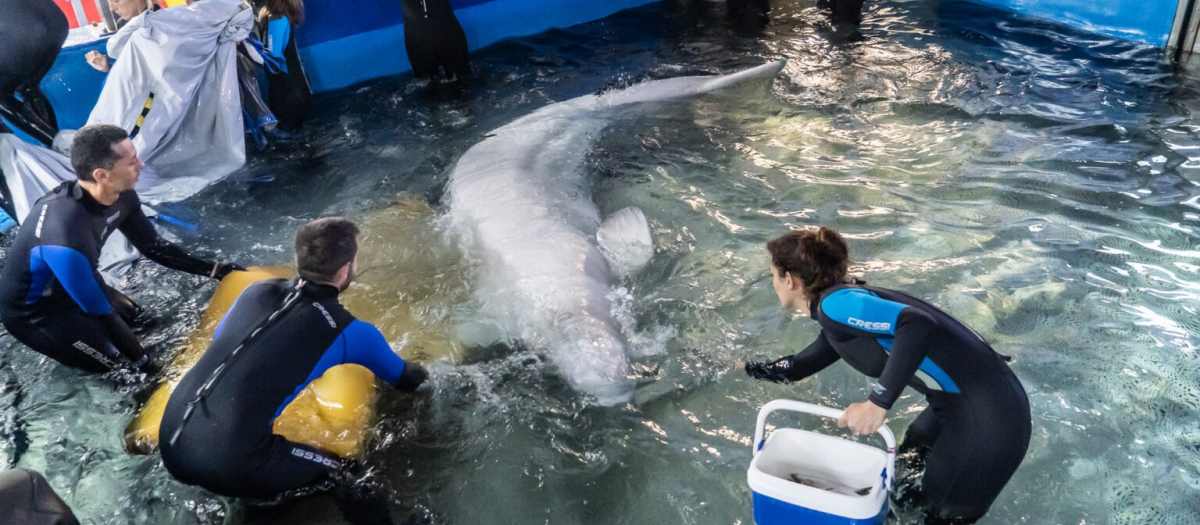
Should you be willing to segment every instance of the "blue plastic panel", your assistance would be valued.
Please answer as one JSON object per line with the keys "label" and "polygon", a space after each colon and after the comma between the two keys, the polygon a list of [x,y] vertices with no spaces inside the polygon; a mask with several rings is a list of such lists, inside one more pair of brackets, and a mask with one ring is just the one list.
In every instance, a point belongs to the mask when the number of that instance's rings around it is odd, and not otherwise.
{"label": "blue plastic panel", "polygon": [[1158,46],[1166,45],[1172,28],[1179,0],[969,0],[973,2],[1006,8],[1024,14],[1059,22],[1089,31]]}
{"label": "blue plastic panel", "polygon": [[[455,6],[472,4],[455,10],[472,50],[487,46],[503,38],[535,34],[554,27],[566,27],[602,18],[624,9],[652,3],[658,0],[496,0],[480,3],[476,0],[468,0],[461,2],[452,2]],[[403,43],[403,25],[399,23],[398,0],[355,0],[365,2],[396,2],[396,25],[302,47],[301,52],[314,91],[328,91],[375,78],[397,74],[411,69]],[[310,37],[302,36],[298,41],[304,46]],[[320,0],[305,5],[327,3],[332,0]],[[309,30],[306,25],[300,29],[302,34]]]}
{"label": "blue plastic panel", "polygon": [[[84,56],[88,52],[94,50],[105,51],[105,41],[99,41],[62,49],[52,68],[40,84],[54,110],[61,129],[78,129],[86,123],[91,111],[99,97],[105,76],[86,64]],[[37,143],[32,138],[14,129],[15,135],[30,143]]]}
{"label": "blue plastic panel", "polygon": [[[402,23],[400,0],[310,0],[305,2],[305,23],[298,31],[297,41],[300,47],[306,47],[396,25]],[[456,10],[499,0],[450,0],[450,3]]]}

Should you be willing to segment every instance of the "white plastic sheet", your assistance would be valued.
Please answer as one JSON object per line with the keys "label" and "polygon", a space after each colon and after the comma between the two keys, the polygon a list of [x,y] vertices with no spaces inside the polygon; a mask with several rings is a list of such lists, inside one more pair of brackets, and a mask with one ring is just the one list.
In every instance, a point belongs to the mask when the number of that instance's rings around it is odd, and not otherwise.
{"label": "white plastic sheet", "polygon": [[192,195],[210,183],[227,175],[244,164],[245,156],[242,116],[237,77],[235,46],[250,34],[255,16],[249,6],[237,0],[203,0],[188,6],[179,6],[143,14],[130,21],[109,40],[107,54],[115,59],[99,99],[87,124],[114,124],[132,132],[151,92],[155,98],[134,140],[139,155],[147,165],[136,188],[140,196],[147,203],[177,201]]}
{"label": "white plastic sheet", "polygon": [[[62,183],[76,178],[68,158],[58,152],[25,142],[10,134],[0,134],[0,169],[11,194],[18,221],[23,224],[34,202],[46,193]],[[140,258],[140,254],[120,231],[114,231],[102,249],[98,267],[106,281],[116,288],[124,279],[132,265]],[[148,215],[153,215],[153,210],[144,209]]]}

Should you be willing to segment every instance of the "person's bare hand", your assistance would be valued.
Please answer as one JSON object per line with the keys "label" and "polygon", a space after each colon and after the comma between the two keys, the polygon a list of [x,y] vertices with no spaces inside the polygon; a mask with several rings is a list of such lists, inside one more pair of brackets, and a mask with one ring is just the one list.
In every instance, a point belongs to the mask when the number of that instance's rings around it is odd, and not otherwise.
{"label": "person's bare hand", "polygon": [[887,410],[869,401],[852,404],[845,409],[844,414],[838,421],[838,427],[843,428],[848,427],[855,432],[861,434],[870,434],[875,432],[884,424]]}
{"label": "person's bare hand", "polygon": [[84,56],[88,64],[95,69],[103,73],[109,72],[110,68],[108,57],[95,50],[89,52]]}

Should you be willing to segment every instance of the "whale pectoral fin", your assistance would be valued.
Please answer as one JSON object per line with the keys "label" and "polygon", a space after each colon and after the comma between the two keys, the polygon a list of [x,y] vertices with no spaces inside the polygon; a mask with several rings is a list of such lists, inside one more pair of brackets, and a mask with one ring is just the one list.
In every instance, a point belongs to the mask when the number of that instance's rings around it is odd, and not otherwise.
{"label": "whale pectoral fin", "polygon": [[596,235],[600,250],[618,275],[628,275],[638,270],[647,264],[653,255],[654,246],[650,228],[644,213],[636,207],[627,207],[612,214],[602,223]]}

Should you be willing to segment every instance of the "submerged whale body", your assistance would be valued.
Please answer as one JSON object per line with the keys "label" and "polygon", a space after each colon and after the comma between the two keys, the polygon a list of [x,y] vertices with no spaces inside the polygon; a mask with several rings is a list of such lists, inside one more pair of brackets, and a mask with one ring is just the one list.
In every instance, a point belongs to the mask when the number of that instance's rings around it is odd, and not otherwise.
{"label": "submerged whale body", "polygon": [[723,76],[687,77],[651,81],[596,95],[586,95],[542,108],[491,132],[486,139],[469,149],[457,162],[450,175],[447,217],[451,231],[460,237],[464,250],[482,269],[475,283],[481,308],[499,324],[505,338],[519,340],[545,353],[570,384],[607,406],[626,402],[633,396],[624,339],[614,320],[609,295],[614,280],[645,265],[654,251],[646,216],[634,207],[620,210],[602,222],[581,168],[588,150],[619,108],[639,103],[673,99],[712,91],[752,79],[771,78],[783,68],[783,60]]}

